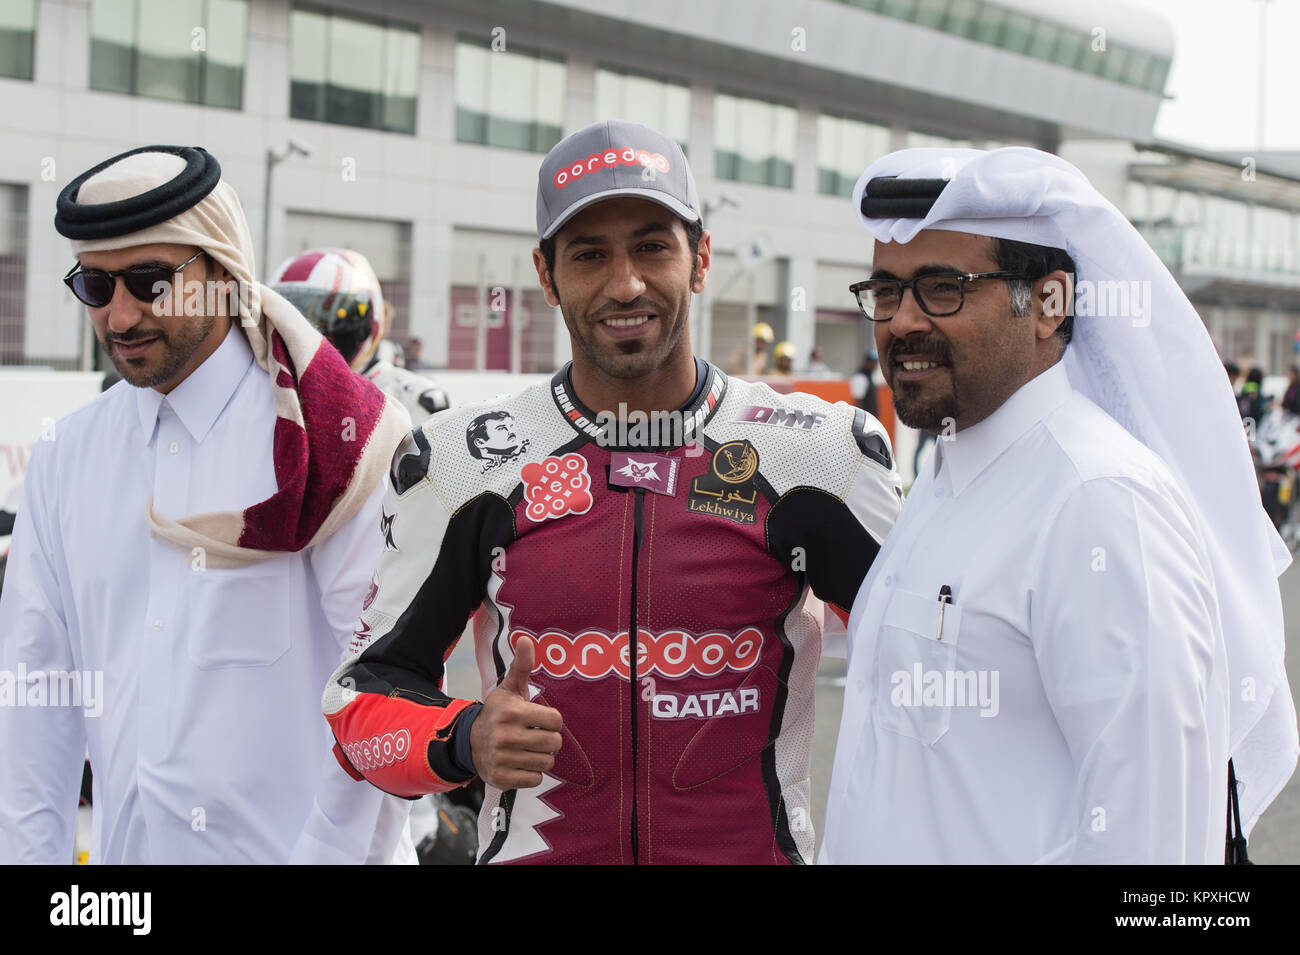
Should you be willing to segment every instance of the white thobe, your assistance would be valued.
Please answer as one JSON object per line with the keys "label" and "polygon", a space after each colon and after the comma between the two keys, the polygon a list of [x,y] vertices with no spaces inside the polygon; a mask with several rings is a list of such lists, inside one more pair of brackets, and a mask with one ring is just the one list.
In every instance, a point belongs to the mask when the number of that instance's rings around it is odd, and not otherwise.
{"label": "white thobe", "polygon": [[[938,443],[934,460],[919,477],[856,599],[849,623],[849,660],[843,712],[830,787],[822,862],[979,863],[1220,863],[1224,860],[1229,677],[1209,559],[1186,498],[1159,459],[1071,386],[1059,363],[1022,387],[987,419]],[[952,600],[938,599],[946,584]]]}
{"label": "white thobe", "polygon": [[[382,485],[351,520],[317,546],[236,569],[209,568],[201,555],[149,534],[145,502],[174,520],[211,511],[239,510],[276,492],[272,450],[276,416],[269,377],[254,361],[245,336],[234,326],[216,351],[167,396],[123,382],[54,424],[53,440],[39,440],[29,463],[0,605],[0,672],[10,674],[10,694],[27,694],[0,706],[0,862],[70,863],[82,766],[87,751],[94,773],[91,863],[236,863],[414,861],[406,826],[408,803],[347,778],[331,753],[332,737],[319,711],[319,690],[342,658],[382,544],[378,526]],[[49,671],[81,674],[81,699],[70,692],[55,705],[33,705]]]}

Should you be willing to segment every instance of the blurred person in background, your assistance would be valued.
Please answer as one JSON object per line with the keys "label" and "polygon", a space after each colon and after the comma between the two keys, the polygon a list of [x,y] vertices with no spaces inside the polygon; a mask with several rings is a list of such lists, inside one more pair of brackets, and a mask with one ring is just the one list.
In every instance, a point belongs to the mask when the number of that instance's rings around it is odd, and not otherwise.
{"label": "blurred person in background", "polygon": [[[383,298],[382,289],[368,260],[355,250],[326,248],[306,251],[285,261],[276,271],[270,285],[308,318],[354,369],[404,405],[415,425],[421,424],[433,414],[450,406],[446,393],[432,381],[397,363],[402,356],[385,336],[391,324],[391,304]],[[479,783],[447,793],[433,793],[413,803],[411,810],[411,833],[422,864],[472,864],[477,850],[477,812],[482,801],[483,786]],[[416,367],[428,367],[419,362],[421,342],[412,338],[409,362]]]}
{"label": "blurred person in background", "polygon": [[832,374],[832,371],[825,361],[823,352],[820,346],[814,346],[810,354],[807,370],[808,374],[816,376],[827,375]]}
{"label": "blurred person in background", "polygon": [[865,353],[857,371],[852,375],[849,382],[851,395],[858,406],[874,417],[878,415],[876,374],[878,366],[878,355],[873,347]]}
{"label": "blurred person in background", "polygon": [[765,374],[768,368],[769,350],[775,338],[774,331],[769,323],[759,322],[753,328],[750,348],[740,347],[734,350],[726,370],[728,374],[759,376]]}
{"label": "blurred person in background", "polygon": [[1248,372],[1237,399],[1238,409],[1243,422],[1251,422],[1257,427],[1268,409],[1268,404],[1262,392],[1263,370],[1257,366],[1253,366]]}
{"label": "blurred person in background", "polygon": [[401,402],[416,425],[450,405],[446,392],[430,380],[398,364],[384,346],[392,344],[385,336],[391,325],[392,307],[383,297],[382,290],[368,259],[355,250],[327,248],[305,251],[281,264],[268,284],[291,303],[331,342],[353,369],[373,382],[383,391]]}
{"label": "blurred person in background", "polygon": [[1292,365],[1288,372],[1288,385],[1281,401],[1281,406],[1284,410],[1293,415],[1300,415],[1300,366]]}
{"label": "blurred person in background", "polygon": [[406,367],[414,371],[432,370],[432,366],[422,358],[422,340],[418,338],[411,338],[405,351],[407,356],[406,363]]}
{"label": "blurred person in background", "polygon": [[797,356],[797,349],[790,341],[781,341],[773,351],[773,374],[780,377],[793,378],[794,366]]}

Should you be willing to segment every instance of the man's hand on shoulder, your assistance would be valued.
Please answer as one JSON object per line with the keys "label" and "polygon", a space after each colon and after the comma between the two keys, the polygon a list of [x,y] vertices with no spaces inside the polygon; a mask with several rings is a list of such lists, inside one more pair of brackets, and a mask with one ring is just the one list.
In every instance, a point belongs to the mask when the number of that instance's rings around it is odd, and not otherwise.
{"label": "man's hand on shoulder", "polygon": [[487,784],[502,790],[536,787],[542,783],[542,774],[553,767],[555,754],[561,746],[562,716],[556,709],[531,703],[529,699],[528,680],[533,667],[535,649],[531,638],[521,637],[515,649],[515,655],[504,679],[486,698],[470,729],[470,741],[475,771]]}

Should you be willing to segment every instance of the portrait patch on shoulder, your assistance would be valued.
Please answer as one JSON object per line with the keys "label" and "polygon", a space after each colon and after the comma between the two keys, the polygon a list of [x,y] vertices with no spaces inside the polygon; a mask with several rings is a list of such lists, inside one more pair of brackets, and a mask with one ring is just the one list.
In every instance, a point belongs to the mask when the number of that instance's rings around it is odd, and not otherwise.
{"label": "portrait patch on shoulder", "polygon": [[475,417],[466,431],[466,441],[469,452],[475,459],[483,462],[482,473],[486,473],[520,457],[529,448],[529,438],[521,438],[517,435],[513,415],[504,410],[493,410]]}

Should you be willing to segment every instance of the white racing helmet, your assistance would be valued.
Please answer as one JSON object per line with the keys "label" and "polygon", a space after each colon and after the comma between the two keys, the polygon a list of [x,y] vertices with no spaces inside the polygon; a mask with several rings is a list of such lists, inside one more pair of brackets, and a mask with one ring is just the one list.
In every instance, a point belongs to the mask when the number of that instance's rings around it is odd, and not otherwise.
{"label": "white racing helmet", "polygon": [[281,264],[267,284],[291,303],[332,343],[355,371],[364,368],[388,330],[389,311],[373,269],[366,258],[355,250],[331,248],[304,251]]}

